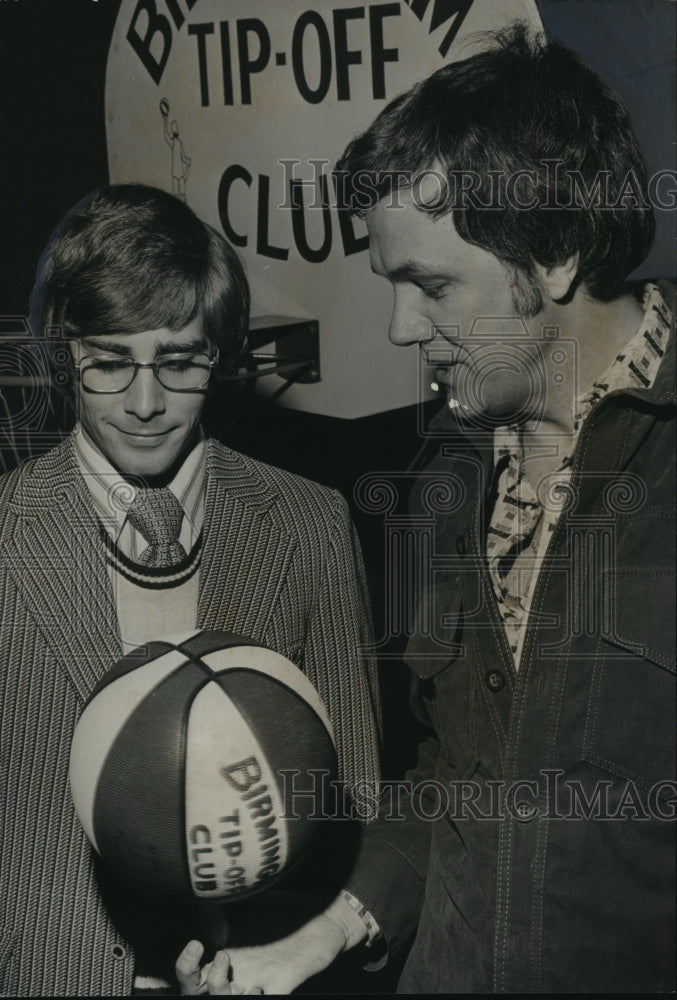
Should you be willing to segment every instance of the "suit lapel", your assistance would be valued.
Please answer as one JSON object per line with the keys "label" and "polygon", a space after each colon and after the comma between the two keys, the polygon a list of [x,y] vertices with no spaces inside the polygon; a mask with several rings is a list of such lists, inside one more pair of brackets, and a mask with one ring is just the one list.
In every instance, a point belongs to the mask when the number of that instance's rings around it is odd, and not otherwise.
{"label": "suit lapel", "polygon": [[15,530],[6,545],[7,563],[34,623],[83,700],[111,664],[122,652],[112,590],[87,488],[79,472],[70,439],[40,460],[12,501],[17,513]]}
{"label": "suit lapel", "polygon": [[200,590],[197,626],[235,632],[263,640],[268,622],[286,578],[295,542],[281,524],[274,490],[267,485],[253,464],[246,458],[211,441],[208,446],[203,552],[200,576]]}
{"label": "suit lapel", "polygon": [[[123,654],[111,584],[87,487],[78,470],[71,439],[38,460],[13,498],[15,528],[5,543],[4,558],[34,624],[82,699],[86,698],[111,664]],[[262,640],[287,576],[295,542],[282,525],[276,503],[276,494],[248,459],[209,441],[205,499],[204,539],[197,622],[199,627],[233,631]]]}

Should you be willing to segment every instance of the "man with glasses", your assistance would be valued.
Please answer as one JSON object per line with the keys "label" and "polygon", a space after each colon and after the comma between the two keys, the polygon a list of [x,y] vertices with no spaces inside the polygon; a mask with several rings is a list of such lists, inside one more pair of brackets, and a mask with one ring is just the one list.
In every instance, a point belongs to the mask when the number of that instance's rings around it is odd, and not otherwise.
{"label": "man with glasses", "polygon": [[337,739],[341,778],[348,784],[378,778],[374,668],[360,655],[370,636],[362,562],[345,503],[338,493],[235,453],[208,437],[205,429],[228,390],[222,378],[238,364],[247,328],[250,295],[240,261],[225,240],[177,198],[149,187],[130,185],[104,188],[73,208],[58,227],[41,259],[32,300],[32,332],[58,331],[46,340],[57,382],[72,389],[78,424],[63,444],[0,478],[0,635],[1,795],[0,992],[4,995],[122,995],[157,988],[198,921],[212,947],[226,942],[218,907],[172,915],[120,887],[96,865],[72,807],[67,781],[71,737],[82,705],[104,672],[125,652],[150,639],[200,627],[235,632],[258,640],[296,661],[317,688],[328,709]]}

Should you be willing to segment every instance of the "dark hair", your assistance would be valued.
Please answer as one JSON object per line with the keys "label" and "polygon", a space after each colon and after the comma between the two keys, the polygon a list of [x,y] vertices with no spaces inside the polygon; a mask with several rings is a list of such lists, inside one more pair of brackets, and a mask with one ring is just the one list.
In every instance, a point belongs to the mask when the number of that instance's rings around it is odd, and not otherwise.
{"label": "dark hair", "polygon": [[[48,328],[57,328],[64,338],[73,339],[105,333],[130,333],[159,328],[181,329],[199,316],[208,342],[219,348],[221,372],[231,371],[241,356],[248,328],[249,310],[249,289],[240,259],[222,235],[201,220],[184,202],[162,190],[138,184],[104,186],[71,208],[53,233],[41,257],[31,298],[31,327],[35,336],[44,336]],[[68,368],[68,353],[55,348],[57,341],[47,340],[55,369]]]}
{"label": "dark hair", "polygon": [[[550,268],[580,253],[578,278],[595,298],[608,299],[617,294],[626,275],[646,257],[654,236],[654,220],[646,195],[646,170],[626,110],[590,69],[564,46],[531,37],[525,25],[518,22],[492,36],[495,46],[462,61],[446,65],[391,102],[365,132],[351,141],[336,167],[344,207],[359,215],[397,188],[410,186],[417,174],[439,166],[443,172],[443,196],[433,205],[418,205],[438,216],[449,212],[461,238],[490,252],[516,270],[532,276],[534,261]],[[532,207],[519,207],[500,190],[500,178],[510,178],[531,181]],[[471,198],[459,198],[458,181],[461,174],[478,176]],[[523,206],[528,200],[519,194]]]}

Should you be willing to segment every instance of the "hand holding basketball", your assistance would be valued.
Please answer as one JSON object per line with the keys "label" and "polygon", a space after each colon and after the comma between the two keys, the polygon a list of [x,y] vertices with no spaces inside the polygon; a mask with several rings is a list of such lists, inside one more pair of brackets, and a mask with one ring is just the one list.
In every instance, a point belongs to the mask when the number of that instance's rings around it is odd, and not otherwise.
{"label": "hand holding basketball", "polygon": [[[286,938],[259,946],[235,948],[217,954],[213,963],[209,963],[200,970],[199,964],[203,953],[202,944],[192,940],[183,950],[176,963],[176,976],[183,993],[221,995],[225,993],[246,994],[288,995],[308,979],[327,968],[341,952],[350,948],[352,944],[350,932],[332,914],[334,910],[331,906],[326,913],[317,916]],[[223,979],[224,961],[226,972]]]}
{"label": "hand holding basketball", "polygon": [[[176,963],[176,973],[182,994],[191,996],[204,994],[215,995],[228,995],[239,992],[236,986],[232,986],[229,982],[230,963],[228,954],[224,951],[217,951],[213,961],[200,969],[200,963],[204,950],[200,942],[193,940],[184,949]],[[260,988],[254,992],[261,993]]]}

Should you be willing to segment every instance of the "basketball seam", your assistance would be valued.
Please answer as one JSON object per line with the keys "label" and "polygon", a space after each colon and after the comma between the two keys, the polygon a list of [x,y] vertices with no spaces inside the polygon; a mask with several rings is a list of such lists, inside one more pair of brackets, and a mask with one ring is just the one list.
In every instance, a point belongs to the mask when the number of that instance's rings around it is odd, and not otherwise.
{"label": "basketball seam", "polygon": [[[185,765],[188,721],[197,694],[214,678],[211,674],[204,677],[192,692],[183,709],[179,727],[179,745],[177,749],[179,786],[185,790]],[[193,891],[189,873],[189,860],[186,839],[186,812],[185,794],[179,797],[180,820],[179,825],[181,832],[182,869],[187,890],[190,895]],[[154,688],[147,692],[135,708],[135,712],[140,710],[161,688],[185,668],[188,662],[199,668],[206,669],[204,664],[192,660],[179,662]],[[104,771],[117,744],[114,740],[102,761],[99,771],[100,776]],[[96,802],[101,790],[97,784],[94,793],[92,805],[92,816],[96,816]],[[179,649],[174,644],[164,643],[166,647],[162,655]],[[96,824],[92,827],[96,838]],[[117,734],[118,739],[125,726]],[[155,661],[149,660],[138,666]],[[126,676],[126,672],[118,676]]]}
{"label": "basketball seam", "polygon": [[[197,695],[212,679],[208,675],[194,690],[185,707],[185,713],[182,718],[180,730],[181,734],[179,781],[183,793],[180,797],[180,827],[182,831],[181,844],[182,850],[183,870],[189,893],[194,894],[190,872],[190,861],[187,840],[186,771],[187,737],[191,711]],[[203,663],[194,665],[203,667]]]}
{"label": "basketball seam", "polygon": [[[88,698],[83,712],[98,696],[106,687],[135,670],[154,662],[178,648],[174,644],[161,640],[154,640],[140,646],[135,650],[118,660],[98,683]],[[139,650],[153,650],[153,655],[134,656]],[[130,662],[122,669],[114,669],[121,666],[126,661]]]}
{"label": "basketball seam", "polygon": [[[194,661],[221,649],[228,649],[244,645],[261,648],[266,648],[263,643],[251,638],[234,633],[227,633],[220,631],[214,631],[214,639],[210,641],[209,646],[198,653],[193,652],[191,645],[199,641],[206,634],[203,629],[191,636],[176,648]],[[214,673],[208,665],[203,664],[212,674]]]}
{"label": "basketball seam", "polygon": [[[332,730],[327,726],[327,722],[311,703],[304,698],[294,687],[279,678],[275,677],[270,674],[265,673],[266,680],[274,683],[291,694],[301,704],[308,708],[322,725],[330,739],[331,743],[335,746],[335,740]],[[227,676],[231,677],[235,674],[240,673],[250,673],[261,677],[261,672],[255,668],[243,666],[235,666],[223,671],[221,675],[213,674],[217,678],[220,676]],[[315,691],[319,696],[319,692]]]}

